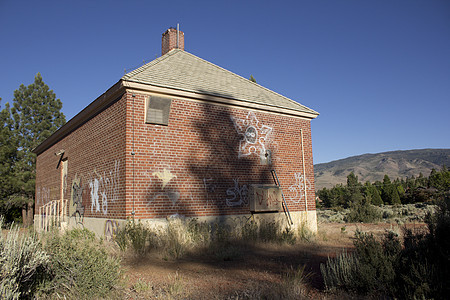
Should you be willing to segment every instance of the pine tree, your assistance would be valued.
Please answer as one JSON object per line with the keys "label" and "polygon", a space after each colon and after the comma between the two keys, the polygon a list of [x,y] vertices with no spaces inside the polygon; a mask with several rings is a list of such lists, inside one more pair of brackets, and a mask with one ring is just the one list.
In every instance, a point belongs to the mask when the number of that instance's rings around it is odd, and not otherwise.
{"label": "pine tree", "polygon": [[353,202],[354,203],[356,204],[362,202],[364,197],[363,196],[361,192],[362,185],[358,182],[358,178],[352,171],[347,177],[347,183],[346,198],[347,206],[351,206]]}
{"label": "pine tree", "polygon": [[377,188],[368,181],[365,184],[365,193],[367,198],[370,199],[372,204],[377,206],[381,206],[383,203],[383,202]]}
{"label": "pine tree", "polygon": [[372,204],[377,206],[381,206],[383,203],[382,199],[379,192],[377,191],[379,190],[374,187],[373,187],[371,192],[372,198]]}
{"label": "pine tree", "polygon": [[385,204],[392,204],[392,198],[391,200],[392,194],[392,184],[390,179],[388,175],[384,175],[382,186],[382,191],[381,195],[382,199]]}
{"label": "pine tree", "polygon": [[17,192],[14,182],[14,166],[17,159],[17,149],[13,132],[13,123],[11,117],[9,104],[7,102],[0,114],[0,121],[1,125],[0,134],[0,208],[0,214],[5,217],[5,222],[9,223],[17,218],[16,210],[11,209],[11,201],[10,196]]}
{"label": "pine tree", "polygon": [[61,126],[65,123],[65,116],[61,111],[62,103],[43,81],[40,72],[35,77],[34,83],[26,87],[22,84],[14,93],[13,107],[10,109],[13,117],[13,129],[17,142],[18,151],[17,156],[18,160],[14,167],[15,183],[18,190],[13,196],[14,203],[23,207],[23,219],[24,225],[28,225],[32,222],[34,197],[35,193],[35,154],[31,151],[42,142]]}

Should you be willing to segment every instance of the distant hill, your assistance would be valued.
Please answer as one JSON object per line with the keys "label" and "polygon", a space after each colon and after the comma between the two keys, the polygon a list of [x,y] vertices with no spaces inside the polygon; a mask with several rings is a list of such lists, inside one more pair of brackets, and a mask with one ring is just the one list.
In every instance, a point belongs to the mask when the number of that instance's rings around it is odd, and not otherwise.
{"label": "distant hill", "polygon": [[381,181],[386,173],[392,179],[418,176],[421,172],[424,176],[428,176],[433,168],[439,170],[444,164],[450,168],[450,149],[423,149],[419,150],[393,151],[374,154],[366,154],[314,165],[315,181],[316,191],[325,187],[330,188],[337,184],[341,183],[346,184],[348,174],[353,171],[361,183],[368,181],[373,182],[377,180]]}

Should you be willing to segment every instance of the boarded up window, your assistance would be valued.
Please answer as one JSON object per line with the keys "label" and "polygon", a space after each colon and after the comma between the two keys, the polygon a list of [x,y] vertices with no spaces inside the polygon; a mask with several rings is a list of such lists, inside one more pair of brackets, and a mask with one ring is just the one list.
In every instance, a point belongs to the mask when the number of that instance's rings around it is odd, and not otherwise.
{"label": "boarded up window", "polygon": [[269,212],[282,211],[282,192],[281,188],[275,185],[267,184],[255,184],[250,186],[250,193],[249,191],[250,199],[250,212]]}
{"label": "boarded up window", "polygon": [[151,96],[148,101],[148,105],[146,117],[146,123],[165,125],[168,125],[170,112],[171,103],[171,99],[157,96]]}

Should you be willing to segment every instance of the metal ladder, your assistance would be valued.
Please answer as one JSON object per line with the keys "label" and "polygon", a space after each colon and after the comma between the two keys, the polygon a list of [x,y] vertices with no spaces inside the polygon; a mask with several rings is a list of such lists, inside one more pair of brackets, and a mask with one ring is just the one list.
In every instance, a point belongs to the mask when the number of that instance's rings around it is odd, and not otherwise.
{"label": "metal ladder", "polygon": [[[289,220],[291,225],[293,225],[293,222],[287,205],[282,188],[281,191],[281,192],[283,200],[283,205],[284,211],[287,216],[288,220]],[[271,173],[273,178],[276,185],[277,186],[281,188],[281,187],[276,171],[274,169],[270,171],[272,172]]]}

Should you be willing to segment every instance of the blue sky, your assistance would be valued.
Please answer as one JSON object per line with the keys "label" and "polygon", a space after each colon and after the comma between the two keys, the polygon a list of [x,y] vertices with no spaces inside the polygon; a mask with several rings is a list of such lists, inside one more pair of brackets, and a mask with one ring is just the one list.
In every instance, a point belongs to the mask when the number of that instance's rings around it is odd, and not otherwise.
{"label": "blue sky", "polygon": [[3,102],[12,102],[14,90],[22,84],[30,85],[39,71],[44,80],[62,101],[64,114],[70,119],[120,79],[125,69],[131,70],[161,55],[161,34],[178,23],[185,34],[185,49],[191,53],[247,78],[252,74],[260,84],[320,112],[320,116],[312,121],[313,154],[315,164],[361,154],[394,150],[430,148],[450,148],[450,0],[380,0],[214,1],[73,1],[63,0],[21,1],[0,0],[0,96]]}

